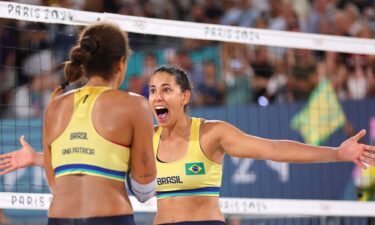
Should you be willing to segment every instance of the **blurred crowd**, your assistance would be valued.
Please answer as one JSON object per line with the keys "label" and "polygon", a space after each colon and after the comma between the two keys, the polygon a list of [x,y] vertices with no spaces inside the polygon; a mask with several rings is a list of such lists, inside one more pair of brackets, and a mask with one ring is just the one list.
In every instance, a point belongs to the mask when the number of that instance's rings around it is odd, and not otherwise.
{"label": "blurred crowd", "polygon": [[[280,103],[288,103],[305,100],[322,79],[330,80],[340,100],[358,100],[375,96],[375,56],[260,46],[202,40],[181,39],[130,33],[129,37],[134,52],[129,63],[127,82],[121,88],[147,96],[148,92],[147,81],[153,69],[161,64],[170,63],[181,67],[190,74],[195,90],[192,101],[192,107],[208,106],[257,104],[263,106]],[[375,4],[373,0],[189,0],[170,1],[160,0],[24,0],[15,2],[60,7],[97,12],[110,12],[120,14],[156,18],[276,30],[324,34],[373,39],[375,30]],[[74,44],[76,35],[79,31],[79,27],[55,25],[1,19],[0,24],[0,117],[8,117],[27,118],[40,116],[52,90],[63,78],[63,62],[68,56],[67,50]]]}

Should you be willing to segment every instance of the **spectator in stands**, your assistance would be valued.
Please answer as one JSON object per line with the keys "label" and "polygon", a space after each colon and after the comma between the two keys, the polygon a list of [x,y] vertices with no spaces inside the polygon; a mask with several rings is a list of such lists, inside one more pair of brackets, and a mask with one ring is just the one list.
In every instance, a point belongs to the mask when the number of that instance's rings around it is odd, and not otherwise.
{"label": "spectator in stands", "polygon": [[224,90],[224,84],[217,79],[217,71],[216,66],[213,61],[205,61],[204,63],[203,72],[204,78],[203,82],[198,84],[196,88],[196,92],[195,93],[196,95],[194,99],[193,105],[198,106],[217,106],[223,104]]}
{"label": "spectator in stands", "polygon": [[215,24],[220,24],[220,20],[224,12],[220,2],[218,1],[205,1],[204,4],[205,11],[206,23]]}
{"label": "spectator in stands", "polygon": [[351,55],[348,59],[347,65],[349,73],[348,74],[347,84],[349,93],[350,99],[358,100],[366,98],[369,90],[370,89],[367,76],[370,75],[367,73],[368,67],[368,62],[366,57],[362,55]]}
{"label": "spectator in stands", "polygon": [[233,105],[243,105],[248,104],[251,102],[253,94],[251,87],[252,87],[250,73],[244,62],[237,58],[233,58],[230,62],[229,69],[224,73],[226,83],[225,90],[225,98],[226,104]]}
{"label": "spectator in stands", "polygon": [[331,1],[325,0],[316,0],[311,2],[312,6],[306,20],[306,26],[304,32],[317,33],[319,33],[319,24],[321,20],[330,18],[332,15],[334,11],[334,7]]}
{"label": "spectator in stands", "polygon": [[260,15],[260,11],[254,10],[251,5],[251,2],[247,0],[240,0],[236,1],[230,0],[232,1],[227,1],[227,8],[221,20],[221,24],[225,25],[229,25],[247,27],[254,27],[255,22]]}
{"label": "spectator in stands", "polygon": [[311,92],[315,87],[317,85],[318,79],[316,68],[316,64],[314,56],[312,50],[300,49],[290,50],[292,54],[290,65],[290,70],[291,72],[288,79],[288,88],[291,93],[293,100],[296,101],[307,100]]}
{"label": "spectator in stands", "polygon": [[268,29],[275,30],[287,30],[287,21],[285,17],[285,7],[286,7],[282,1],[280,0],[270,0],[270,3],[271,9],[268,16]]}
{"label": "spectator in stands", "polygon": [[9,112],[9,107],[11,99],[12,90],[15,86],[16,82],[15,78],[16,78],[14,63],[15,65],[15,48],[16,46],[14,33],[10,27],[14,26],[16,24],[12,20],[2,19],[0,22],[1,29],[0,34],[0,85],[0,118],[10,116],[6,114]]}
{"label": "spectator in stands", "polygon": [[288,4],[283,7],[283,12],[282,14],[285,19],[286,25],[286,30],[288,31],[292,31],[297,32],[301,30],[300,22],[297,14],[292,6]]}
{"label": "spectator in stands", "polygon": [[[361,60],[364,62],[363,69],[364,71],[368,89],[367,92],[366,97],[371,96],[375,96],[375,56],[373,55],[362,55],[358,57],[364,58]],[[357,37],[361,38],[374,39],[375,35],[374,36],[375,31],[372,31],[369,25],[365,23],[362,23],[360,28],[357,34]]]}
{"label": "spectator in stands", "polygon": [[143,65],[143,69],[142,76],[148,78],[152,75],[153,71],[157,68],[158,64],[157,59],[155,54],[151,52],[146,52],[144,56]]}
{"label": "spectator in stands", "polygon": [[141,92],[136,92],[148,98],[149,94],[149,90],[148,83],[149,78],[155,69],[158,65],[157,59],[155,54],[151,52],[149,52],[144,55],[143,65],[142,70],[143,68],[142,74],[139,78],[139,82],[143,83],[142,84],[142,87]]}
{"label": "spectator in stands", "polygon": [[117,13],[119,11],[120,7],[119,1],[111,0],[90,0],[92,1],[87,0],[82,7],[82,10],[86,11],[99,12]]}
{"label": "spectator in stands", "polygon": [[332,85],[335,90],[337,95],[340,100],[345,100],[349,97],[347,85],[347,79],[348,73],[346,65],[344,64],[342,54],[335,52],[330,52],[326,51],[324,55],[322,61],[318,62],[317,68],[317,72],[319,80],[324,79],[328,79]]}
{"label": "spectator in stands", "polygon": [[333,20],[333,24],[335,25],[331,28],[333,28],[333,33],[334,35],[343,36],[350,36],[350,30],[352,23],[352,21],[350,21],[350,17],[348,17],[347,12],[346,12],[342,10],[337,10],[334,15]]}
{"label": "spectator in stands", "polygon": [[182,49],[182,50],[177,51],[176,56],[177,56],[177,60],[176,64],[183,69],[188,72],[191,76],[192,82],[194,86],[202,82],[203,80],[203,72],[201,68],[192,61],[192,59],[187,50]]}
{"label": "spectator in stands", "polygon": [[201,23],[205,23],[207,20],[205,12],[204,4],[202,3],[197,2],[197,3],[191,5],[190,14],[188,20],[189,20],[193,22]]}
{"label": "spectator in stands", "polygon": [[353,3],[347,2],[344,9],[345,16],[347,20],[348,25],[348,29],[347,33],[351,36],[353,37],[357,36],[362,26],[362,22],[359,17],[360,17],[360,13],[358,7]]}
{"label": "spectator in stands", "polygon": [[274,70],[272,63],[270,61],[268,54],[268,48],[264,46],[260,46],[255,49],[255,54],[250,63],[253,71],[252,81],[251,81],[253,92],[253,100],[256,104],[257,103],[260,97],[264,97],[268,98],[269,101],[272,101],[271,96],[267,96],[267,88],[270,78],[273,76]]}
{"label": "spectator in stands", "polygon": [[375,61],[371,61],[371,63],[367,70],[367,74],[369,85],[369,96],[373,97],[374,95],[375,97]]}
{"label": "spectator in stands", "polygon": [[251,71],[247,59],[249,52],[248,46],[243,44],[231,43],[223,43],[221,49],[221,54],[223,66],[223,79],[225,82],[225,103],[230,104],[241,104],[241,105],[250,103],[252,99]]}
{"label": "spectator in stands", "polygon": [[284,0],[284,3],[288,6],[293,8],[293,13],[291,13],[291,16],[295,17],[298,21],[297,22],[301,31],[306,32],[306,21],[311,10],[311,1],[307,0]]}
{"label": "spectator in stands", "polygon": [[318,33],[321,34],[332,35],[333,31],[332,27],[334,26],[332,22],[329,18],[325,17],[321,17],[317,26]]}
{"label": "spectator in stands", "polygon": [[56,64],[50,50],[44,50],[28,57],[25,61],[23,65],[23,71],[29,78],[29,83],[23,85],[17,88],[15,92],[14,102],[15,108],[15,116],[18,118],[34,118],[41,117],[43,112],[49,101],[49,99],[53,89],[57,84],[59,80],[54,71]]}
{"label": "spectator in stands", "polygon": [[287,86],[288,78],[286,71],[286,63],[280,60],[277,60],[275,64],[275,71],[273,75],[269,80],[267,84],[266,91],[266,97],[267,95],[269,100],[270,99],[277,103],[283,103],[290,102],[290,100],[288,94]]}
{"label": "spectator in stands", "polygon": [[16,84],[21,85],[29,83],[29,74],[25,73],[23,69],[24,61],[31,55],[39,52],[39,51],[51,49],[51,41],[52,43],[51,37],[48,32],[48,28],[47,24],[43,23],[28,22],[23,26],[20,29],[16,30],[17,46],[16,50],[15,63],[17,69],[17,73]]}

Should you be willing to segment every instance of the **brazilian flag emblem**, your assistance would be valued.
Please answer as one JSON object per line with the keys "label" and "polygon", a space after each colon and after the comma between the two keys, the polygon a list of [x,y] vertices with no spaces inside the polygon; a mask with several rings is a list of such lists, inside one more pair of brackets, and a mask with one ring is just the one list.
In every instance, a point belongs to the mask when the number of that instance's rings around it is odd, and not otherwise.
{"label": "brazilian flag emblem", "polygon": [[205,174],[205,171],[203,162],[196,162],[194,163],[186,163],[185,166],[185,171],[186,175],[201,175]]}

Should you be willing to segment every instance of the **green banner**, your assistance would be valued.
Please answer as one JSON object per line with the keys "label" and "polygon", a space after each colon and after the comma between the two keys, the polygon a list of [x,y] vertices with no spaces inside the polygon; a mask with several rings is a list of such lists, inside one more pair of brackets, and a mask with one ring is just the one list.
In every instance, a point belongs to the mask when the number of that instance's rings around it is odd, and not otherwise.
{"label": "green banner", "polygon": [[306,143],[314,145],[320,145],[326,141],[336,130],[345,124],[345,116],[340,103],[337,98],[335,91],[328,80],[322,80],[320,83],[310,95],[307,105],[291,119],[291,125],[292,129],[299,131]]}

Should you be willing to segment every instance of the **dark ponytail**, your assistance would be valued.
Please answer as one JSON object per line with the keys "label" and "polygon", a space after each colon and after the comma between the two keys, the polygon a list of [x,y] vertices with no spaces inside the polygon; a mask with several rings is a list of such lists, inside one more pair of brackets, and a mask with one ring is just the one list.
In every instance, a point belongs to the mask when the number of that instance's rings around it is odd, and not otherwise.
{"label": "dark ponytail", "polygon": [[68,86],[68,85],[77,81],[84,77],[90,78],[92,75],[99,76],[106,80],[112,79],[115,73],[114,69],[117,62],[123,57],[127,60],[131,51],[129,47],[128,38],[126,33],[122,31],[119,27],[111,23],[101,22],[89,26],[84,29],[77,44],[70,52],[70,61],[65,62],[64,72],[65,76],[65,81],[60,86],[56,88],[52,96],[52,98],[62,93],[63,89]]}

